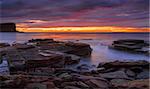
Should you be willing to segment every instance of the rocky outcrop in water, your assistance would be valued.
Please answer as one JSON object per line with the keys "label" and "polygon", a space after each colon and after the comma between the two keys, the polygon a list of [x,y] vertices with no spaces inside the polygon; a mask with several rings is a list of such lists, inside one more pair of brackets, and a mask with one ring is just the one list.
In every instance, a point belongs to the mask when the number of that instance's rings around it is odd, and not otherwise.
{"label": "rocky outcrop in water", "polygon": [[108,47],[111,48],[124,51],[134,53],[139,53],[149,55],[149,43],[143,40],[129,39],[126,39],[122,40],[118,40],[113,42],[111,46]]}

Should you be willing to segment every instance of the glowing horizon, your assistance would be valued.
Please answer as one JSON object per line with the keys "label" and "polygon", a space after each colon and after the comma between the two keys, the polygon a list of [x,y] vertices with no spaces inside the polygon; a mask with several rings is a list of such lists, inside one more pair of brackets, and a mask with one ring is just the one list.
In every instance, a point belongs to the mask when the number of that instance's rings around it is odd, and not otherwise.
{"label": "glowing horizon", "polygon": [[67,27],[38,27],[40,28],[36,27],[38,28],[34,27],[35,28],[31,27],[19,27],[18,25],[17,29],[18,31],[25,32],[150,32],[150,28],[142,28],[128,27],[123,27],[109,26],[94,26],[80,27],[75,27],[71,26]]}

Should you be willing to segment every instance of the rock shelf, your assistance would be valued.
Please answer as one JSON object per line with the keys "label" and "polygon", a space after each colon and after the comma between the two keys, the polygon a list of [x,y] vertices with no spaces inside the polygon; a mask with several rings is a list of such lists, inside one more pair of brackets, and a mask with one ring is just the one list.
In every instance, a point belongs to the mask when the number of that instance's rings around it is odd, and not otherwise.
{"label": "rock shelf", "polygon": [[2,75],[0,75],[0,89],[148,89],[149,87],[149,62],[141,60],[137,61],[128,62],[118,61],[111,62],[101,63],[94,69],[89,69],[89,65],[83,64],[78,66],[76,70],[70,69],[71,68],[66,68],[65,66],[79,63],[82,57],[86,57],[91,55],[92,50],[90,46],[90,45],[83,43],[63,42],[59,41],[55,41],[52,39],[32,39],[31,41],[30,39],[27,43],[8,45],[10,46],[5,46],[0,48],[1,58],[6,58],[9,63],[9,68],[10,74]]}
{"label": "rock shelf", "polygon": [[149,50],[150,52],[149,47],[149,43],[143,40],[129,39],[125,39],[123,40],[118,40],[113,42],[111,46],[108,47],[110,48],[114,48],[112,49],[120,50],[133,53],[138,53],[142,54],[149,55]]}

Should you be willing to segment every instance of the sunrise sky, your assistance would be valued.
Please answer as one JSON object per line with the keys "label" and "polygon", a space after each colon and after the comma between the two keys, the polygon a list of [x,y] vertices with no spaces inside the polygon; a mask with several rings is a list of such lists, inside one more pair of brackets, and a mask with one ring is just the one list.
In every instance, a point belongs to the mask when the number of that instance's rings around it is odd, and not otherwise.
{"label": "sunrise sky", "polygon": [[150,32],[149,25],[149,0],[0,0],[0,12],[1,17],[0,19],[1,23],[13,22],[17,24],[17,30],[25,32]]}

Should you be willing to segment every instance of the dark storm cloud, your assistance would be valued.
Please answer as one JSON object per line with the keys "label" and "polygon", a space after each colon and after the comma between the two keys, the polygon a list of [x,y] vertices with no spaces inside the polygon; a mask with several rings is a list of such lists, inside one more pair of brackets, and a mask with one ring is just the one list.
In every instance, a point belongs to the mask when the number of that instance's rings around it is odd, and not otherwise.
{"label": "dark storm cloud", "polygon": [[121,5],[125,2],[123,0],[121,4],[121,2],[117,2],[110,0],[92,0],[94,1],[88,0],[84,0],[77,5],[73,5],[68,7],[67,5],[65,8],[67,10],[73,11],[77,11],[88,10],[93,9],[97,7],[101,7],[106,8],[104,7],[109,8],[116,7]]}
{"label": "dark storm cloud", "polygon": [[[104,25],[115,26],[113,25],[120,26],[124,26],[143,27],[148,26],[148,20],[149,10],[148,12],[149,6],[149,0],[0,0],[0,4],[1,10],[0,8],[1,18],[2,22],[10,22],[8,21],[19,23],[28,23],[28,20],[42,20],[47,21],[46,25],[50,24],[50,25],[54,23],[60,25],[68,26],[68,24],[72,26],[78,26],[79,24],[77,23],[83,23],[81,25],[85,26],[84,22],[87,25],[99,26]],[[35,27],[36,26],[36,22],[29,22],[30,24],[34,23]],[[40,23],[38,21],[37,25],[38,27]],[[73,19],[75,20],[70,20]],[[133,22],[135,23],[130,23]]]}

